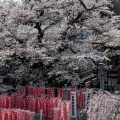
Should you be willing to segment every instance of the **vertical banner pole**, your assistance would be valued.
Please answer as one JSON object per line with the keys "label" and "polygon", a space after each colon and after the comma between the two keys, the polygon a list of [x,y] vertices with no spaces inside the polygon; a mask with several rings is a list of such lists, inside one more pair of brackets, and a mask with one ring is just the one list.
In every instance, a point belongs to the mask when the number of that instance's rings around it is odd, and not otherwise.
{"label": "vertical banner pole", "polygon": [[40,110],[40,120],[42,120],[43,110]]}
{"label": "vertical banner pole", "polygon": [[70,99],[71,103],[71,120],[77,120],[77,111],[76,98],[76,91],[74,91],[72,92],[71,93]]}

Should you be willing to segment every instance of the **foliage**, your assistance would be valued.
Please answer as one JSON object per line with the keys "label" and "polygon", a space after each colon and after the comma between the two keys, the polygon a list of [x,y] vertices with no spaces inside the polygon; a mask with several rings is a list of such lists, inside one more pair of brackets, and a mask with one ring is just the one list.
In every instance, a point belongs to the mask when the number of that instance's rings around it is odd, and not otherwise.
{"label": "foliage", "polygon": [[100,91],[96,93],[93,97],[93,98],[90,103],[88,111],[88,120],[119,120],[120,114],[120,95],[118,94],[112,94],[108,92],[107,92]]}
{"label": "foliage", "polygon": [[[80,83],[80,71],[90,69],[94,66],[92,60],[96,61],[105,59],[106,53],[95,48],[89,41],[92,37],[92,39],[96,36],[101,35],[103,39],[105,37],[104,33],[108,33],[107,36],[109,36],[109,31],[113,26],[110,18],[111,14],[109,10],[108,6],[110,2],[109,0],[73,0],[49,0],[51,1],[45,0],[32,0],[21,4],[13,2],[1,2],[0,7],[0,44],[1,42],[0,49],[0,61],[1,65],[6,65],[7,69],[11,72],[11,78],[20,80],[35,81],[39,81],[40,84],[50,83],[53,80],[58,83],[63,80],[67,80],[71,82],[74,87]],[[83,34],[87,33],[87,39],[81,39],[81,35],[85,35]],[[106,13],[105,16],[101,13]]]}

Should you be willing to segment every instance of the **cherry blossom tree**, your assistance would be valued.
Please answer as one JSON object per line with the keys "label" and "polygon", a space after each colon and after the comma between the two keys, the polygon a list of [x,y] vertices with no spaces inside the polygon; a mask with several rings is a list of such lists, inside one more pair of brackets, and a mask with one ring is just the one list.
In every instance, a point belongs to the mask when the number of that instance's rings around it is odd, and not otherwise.
{"label": "cherry blossom tree", "polygon": [[[106,58],[106,53],[95,48],[90,41],[96,41],[101,35],[104,39],[107,35],[107,41],[110,37],[109,31],[113,28],[111,17],[112,13],[107,6],[111,3],[109,0],[74,0],[32,0],[25,2],[22,4],[12,1],[1,1],[0,8],[0,54],[0,61],[1,65],[5,65],[11,73],[11,78],[15,80],[26,81],[39,81],[40,84],[48,84],[52,81],[56,84],[62,81],[67,82],[71,82],[73,86],[77,86],[80,82],[80,72],[89,68],[92,68],[94,65],[92,61],[102,60]],[[85,38],[82,36],[86,36]]]}
{"label": "cherry blossom tree", "polygon": [[120,114],[120,97],[119,93],[113,94],[110,93],[106,91],[102,92],[104,91],[100,91],[98,92],[94,95],[92,101],[91,99],[88,111],[88,120],[102,120],[100,119],[105,120],[119,120]]}

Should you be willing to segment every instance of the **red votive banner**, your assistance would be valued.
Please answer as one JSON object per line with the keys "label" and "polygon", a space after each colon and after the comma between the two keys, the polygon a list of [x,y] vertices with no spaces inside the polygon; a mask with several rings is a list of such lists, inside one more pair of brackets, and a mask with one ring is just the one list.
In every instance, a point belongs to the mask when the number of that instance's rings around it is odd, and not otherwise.
{"label": "red votive banner", "polygon": [[86,98],[86,89],[82,89],[81,92],[81,102],[82,108],[85,108]]}
{"label": "red votive banner", "polygon": [[40,88],[32,86],[27,86],[27,94],[29,95],[40,96],[45,95],[45,88],[43,87]]}
{"label": "red votive banner", "polygon": [[50,106],[50,103],[48,99],[45,99],[44,104],[44,112],[43,112],[46,118],[47,117],[48,118]]}
{"label": "red votive banner", "polygon": [[16,102],[18,93],[14,93],[11,95],[12,99],[12,108],[15,108],[16,106]]}
{"label": "red votive banner", "polygon": [[82,109],[85,108],[86,98],[86,89],[84,88],[80,90],[77,90],[76,94],[77,102],[77,107],[78,109]]}
{"label": "red votive banner", "polygon": [[56,104],[56,99],[55,98],[51,98],[49,101],[50,106],[49,107],[49,111],[48,118],[52,118],[53,116],[53,108],[57,107]]}
{"label": "red votive banner", "polygon": [[47,88],[47,92],[46,95],[51,97],[55,97],[55,88]]}
{"label": "red votive banner", "polygon": [[[76,92],[77,108],[80,109],[84,109],[86,106],[87,100],[89,104],[89,99],[91,99],[91,97],[89,97],[88,90],[84,88],[80,90],[75,89],[71,88],[68,89],[68,101],[63,101],[63,88],[57,88],[57,97],[55,97],[55,88],[46,88],[46,92],[45,93],[45,88],[40,87],[40,88],[33,86],[24,86],[26,87],[21,87],[18,89],[18,93],[14,93],[10,96],[11,95],[4,94],[0,95],[0,120],[33,120],[34,114],[35,113],[39,113],[39,115],[41,110],[43,114],[43,115],[48,118],[55,120],[63,119],[64,120],[70,120],[70,98],[71,92],[75,91]],[[91,91],[90,93],[92,97],[92,95]],[[28,110],[28,112],[27,112],[24,110]],[[6,110],[7,109],[9,110]],[[20,109],[22,110],[19,110]]]}
{"label": "red votive banner", "polygon": [[24,96],[22,96],[18,94],[16,97],[16,103],[15,108],[21,108],[21,107],[22,103],[21,105],[23,97]]}
{"label": "red votive banner", "polygon": [[12,97],[10,96],[8,96],[7,100],[8,98],[8,108],[12,108]]}
{"label": "red votive banner", "polygon": [[38,97],[36,99],[36,112],[39,113],[40,113],[41,109],[42,109],[41,106],[41,99],[42,98]]}
{"label": "red votive banner", "polygon": [[54,108],[53,111],[53,120],[61,120],[61,109],[57,108]]}
{"label": "red votive banner", "polygon": [[38,96],[45,95],[45,88],[38,88],[37,91]]}
{"label": "red votive banner", "polygon": [[7,95],[1,95],[0,98],[0,107],[3,108],[12,108],[12,97]]}
{"label": "red votive banner", "polygon": [[0,120],[34,120],[35,113],[33,112],[23,110],[17,109],[0,109]]}
{"label": "red votive banner", "polygon": [[11,112],[11,116],[12,120],[17,120],[17,116],[18,112],[17,110],[12,110]]}
{"label": "red votive banner", "polygon": [[64,117],[65,113],[65,109],[64,102],[61,102],[61,109],[60,107],[61,111],[61,119],[62,119],[66,118]]}
{"label": "red votive banner", "polygon": [[61,104],[61,118],[65,120],[70,120],[70,101],[62,101]]}
{"label": "red votive banner", "polygon": [[31,111],[36,112],[36,97],[32,96],[28,96],[26,97],[26,101],[25,105],[26,103],[25,107],[26,109]]}
{"label": "red votive banner", "polygon": [[0,120],[2,120],[2,113],[0,108]]}
{"label": "red votive banner", "polygon": [[5,120],[11,120],[11,109],[10,111],[9,109],[5,111]]}
{"label": "red votive banner", "polygon": [[64,101],[66,107],[65,111],[66,109],[65,114],[66,112],[66,120],[70,120],[70,101]]}
{"label": "red votive banner", "polygon": [[35,87],[33,86],[27,86],[27,91],[28,95],[34,95],[34,93]]}
{"label": "red votive banner", "polygon": [[63,98],[63,88],[57,88],[57,97]]}
{"label": "red votive banner", "polygon": [[80,90],[77,90],[76,93],[77,104],[77,108],[80,109],[81,108],[81,104],[80,100],[81,98],[81,94]]}

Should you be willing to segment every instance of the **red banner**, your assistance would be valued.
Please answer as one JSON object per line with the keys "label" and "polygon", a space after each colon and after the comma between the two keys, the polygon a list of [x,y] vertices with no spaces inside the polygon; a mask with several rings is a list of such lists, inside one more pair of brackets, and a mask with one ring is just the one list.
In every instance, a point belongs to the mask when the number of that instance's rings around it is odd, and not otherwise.
{"label": "red banner", "polygon": [[53,120],[61,120],[61,110],[57,108],[54,108],[53,111]]}

